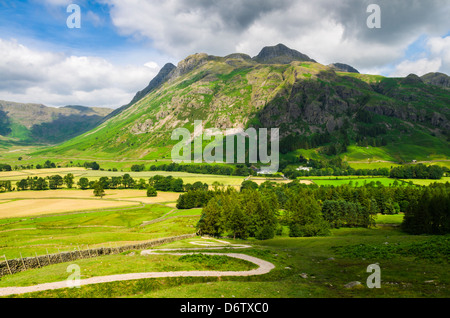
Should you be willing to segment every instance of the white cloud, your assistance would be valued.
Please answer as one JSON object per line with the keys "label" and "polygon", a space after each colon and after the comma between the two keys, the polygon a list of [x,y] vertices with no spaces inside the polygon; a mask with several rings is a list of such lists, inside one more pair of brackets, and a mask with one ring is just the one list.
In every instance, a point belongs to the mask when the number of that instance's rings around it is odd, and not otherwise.
{"label": "white cloud", "polygon": [[414,61],[410,61],[408,60],[404,61],[397,65],[394,71],[390,76],[397,77],[404,77],[410,74],[415,74],[419,76],[422,76],[430,72],[438,72],[442,64],[441,59],[437,58],[433,59],[424,58]]}
{"label": "white cloud", "polygon": [[13,40],[9,41],[0,39],[0,95],[0,99],[18,102],[32,102],[41,103],[51,106],[60,106],[70,104],[77,104],[89,106],[118,107],[128,103],[133,97],[137,91],[142,90],[159,71],[157,64],[151,62],[141,66],[120,66],[114,65],[103,58],[87,56],[66,56],[66,54],[33,50]]}
{"label": "white cloud", "polygon": [[398,77],[406,76],[412,73],[421,76],[430,72],[442,72],[450,75],[450,36],[446,37],[432,37],[427,40],[425,46],[426,51],[428,52],[425,57],[413,60],[406,60],[399,63],[395,68],[391,75]]}
{"label": "white cloud", "polygon": [[441,58],[442,62],[442,66],[440,70],[442,72],[446,73],[450,75],[450,36],[446,36],[448,37],[437,37],[431,38],[428,42],[428,46],[430,50],[430,54],[433,56],[438,56]]}
{"label": "white cloud", "polygon": [[373,0],[317,0],[313,1],[295,0],[270,1],[264,0],[189,0],[132,0],[128,1],[110,0],[102,0],[110,5],[112,22],[122,34],[150,40],[157,49],[180,60],[191,54],[199,52],[223,56],[230,53],[238,52],[256,55],[262,47],[282,43],[301,52],[322,63],[340,62],[349,64],[361,70],[385,69],[386,65],[403,58],[405,49],[420,35],[438,36],[448,32],[448,17],[450,13],[450,7],[447,0],[416,1],[412,3],[396,0],[378,0],[382,10],[382,29],[369,29],[366,23],[368,15],[366,8]]}

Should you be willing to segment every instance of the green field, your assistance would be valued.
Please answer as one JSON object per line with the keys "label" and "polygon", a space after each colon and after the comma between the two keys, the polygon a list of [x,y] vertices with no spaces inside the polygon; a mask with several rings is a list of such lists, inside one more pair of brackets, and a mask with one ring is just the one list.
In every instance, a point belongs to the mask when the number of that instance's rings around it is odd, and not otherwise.
{"label": "green field", "polygon": [[[376,219],[377,226],[368,229],[358,228],[332,229],[330,237],[290,238],[286,229],[273,239],[264,241],[223,239],[229,242],[239,244],[249,244],[251,248],[238,251],[270,262],[277,266],[269,273],[261,276],[245,277],[214,277],[158,278],[126,281],[84,286],[79,289],[66,289],[28,294],[13,297],[61,297],[104,298],[121,297],[180,298],[340,298],[344,297],[369,298],[446,298],[450,296],[448,266],[448,236],[409,235],[401,231],[402,215],[378,215]],[[114,247],[161,238],[195,233],[202,209],[179,210],[174,207],[175,196],[171,195],[167,202],[149,203],[142,190],[110,190],[105,198],[112,200],[126,200],[134,197],[141,205],[133,207],[74,212],[0,219],[0,255],[5,255],[9,259],[99,247]],[[149,271],[154,272],[203,270],[218,270],[241,271],[255,268],[251,263],[221,256],[213,257],[197,256],[187,260],[179,256],[161,255],[141,255],[139,251],[131,251],[120,254],[80,260],[73,262],[81,267],[82,278]],[[29,286],[41,283],[61,281],[67,278],[66,268],[70,263],[65,263],[27,271],[1,278],[0,287],[17,286]],[[217,179],[228,185],[239,185],[244,178],[238,177],[226,177],[164,172],[129,173],[135,178],[148,178],[156,174],[169,175],[183,178],[184,182],[202,181],[210,184]],[[388,178],[350,177],[314,177],[306,178],[320,185],[334,185],[347,184],[351,181],[353,186],[362,186],[365,182],[378,181],[387,186],[395,181]],[[369,289],[366,283],[368,266],[376,263],[380,265],[382,276],[381,289]],[[14,180],[30,173],[53,174],[58,171],[63,175],[69,170],[53,169],[40,171],[36,170],[5,172],[2,177]],[[96,171],[80,169],[73,171],[77,178],[84,176],[94,180],[102,176],[122,175],[122,172]],[[52,196],[62,193],[68,197],[88,197],[93,195],[91,190],[55,190],[55,194],[49,191],[39,192],[41,197],[47,193]],[[36,194],[32,191],[3,193],[4,204],[24,196],[23,200],[33,199]],[[157,248],[188,248],[200,237],[167,244]],[[358,281],[362,284],[355,288],[345,288],[346,283]],[[434,180],[410,180],[417,184],[428,184]],[[446,177],[438,182],[448,182],[450,178]]]}
{"label": "green field", "polygon": [[[147,279],[108,283],[97,285],[83,286],[79,289],[66,289],[28,294],[17,297],[81,297],[86,298],[90,297],[187,298],[337,298],[347,297],[356,298],[401,298],[408,297],[445,298],[450,296],[448,289],[450,278],[448,272],[448,257],[435,252],[440,243],[434,238],[426,236],[409,236],[394,228],[381,227],[373,229],[347,229],[333,230],[332,236],[317,238],[297,238],[279,237],[266,241],[240,241],[226,240],[231,242],[251,244],[253,248],[238,252],[262,258],[275,264],[276,268],[266,275],[251,277],[167,278]],[[228,260],[220,262],[200,259],[200,262],[184,263],[178,257],[162,255],[148,257],[137,254],[130,256],[124,255],[107,256],[96,259],[82,260],[76,262],[81,268],[83,278],[109,274],[140,272],[144,270],[153,271],[214,269],[229,270],[237,269],[244,270],[251,268],[250,264]],[[64,271],[68,264],[59,264],[50,267],[23,272],[0,280],[0,286],[26,286],[46,281],[59,281],[66,278]],[[381,289],[369,289],[365,283],[369,275],[366,270],[369,264],[379,264],[381,271]],[[426,248],[434,252],[436,257],[423,257],[415,254],[414,250]],[[164,245],[164,248],[190,247],[189,240]],[[362,282],[359,287],[349,289],[343,286],[352,281]],[[408,253],[400,252],[402,247],[406,249]],[[209,266],[209,261],[213,263],[214,267]]]}
{"label": "green field", "polygon": [[[195,225],[198,217],[186,218],[174,218],[158,223],[141,227],[142,223],[160,218],[174,210],[170,207],[157,204],[155,205],[147,205],[142,208],[135,208],[113,209],[109,211],[69,213],[51,216],[8,219],[0,219],[0,239],[2,243],[0,249],[0,255],[4,255],[8,258],[20,258],[20,254],[24,257],[33,257],[35,253],[39,255],[68,251],[80,248],[84,250],[88,247],[105,247],[126,245],[130,242],[137,242],[184,234],[195,233]],[[198,215],[198,211],[189,213],[189,215]]]}
{"label": "green field", "polygon": [[[363,186],[371,182],[379,182],[384,186],[392,186],[396,179],[389,178],[385,177],[374,177],[356,176],[334,177],[323,176],[321,177],[303,177],[298,180],[309,180],[313,181],[316,185],[321,186],[338,186],[342,185]],[[402,181],[407,183],[411,182],[416,185],[428,185],[435,182],[439,183],[443,183],[450,182],[450,177],[444,177],[440,180],[424,179],[399,179],[398,182],[401,185]]]}

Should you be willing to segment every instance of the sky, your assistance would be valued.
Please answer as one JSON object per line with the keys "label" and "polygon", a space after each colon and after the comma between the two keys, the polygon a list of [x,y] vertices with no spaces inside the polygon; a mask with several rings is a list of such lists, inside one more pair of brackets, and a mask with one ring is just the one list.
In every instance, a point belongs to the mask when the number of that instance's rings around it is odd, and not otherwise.
{"label": "sky", "polygon": [[[78,105],[117,108],[130,102],[136,92],[142,90],[167,62],[176,64],[191,54],[200,53],[223,56],[236,52],[256,56],[263,47],[282,43],[326,65],[337,62],[349,64],[363,73],[394,77],[405,76],[411,73],[421,76],[429,72],[441,72],[450,75],[450,3],[446,0],[257,0],[21,0],[0,0],[0,100],[28,103],[36,103],[52,106]],[[80,8],[80,28],[68,28],[75,12],[67,8],[73,3]],[[377,5],[381,13],[374,19],[374,11],[368,9],[371,4]],[[367,21],[379,21],[379,27],[371,28]]]}

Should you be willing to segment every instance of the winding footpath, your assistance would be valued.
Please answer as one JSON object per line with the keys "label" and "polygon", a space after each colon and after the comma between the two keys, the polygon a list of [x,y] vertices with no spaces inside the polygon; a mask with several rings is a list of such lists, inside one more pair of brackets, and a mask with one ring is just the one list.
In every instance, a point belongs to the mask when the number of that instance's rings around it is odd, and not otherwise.
{"label": "winding footpath", "polygon": [[[247,276],[262,275],[270,272],[275,266],[271,263],[258,258],[243,254],[237,253],[206,253],[202,252],[203,255],[223,255],[229,257],[245,260],[258,265],[258,268],[247,271],[186,271],[164,272],[151,272],[122,274],[96,277],[80,280],[78,285],[80,286],[105,283],[121,281],[135,280],[152,278],[173,277],[208,277],[241,276]],[[191,244],[201,245],[206,247],[196,248],[162,249],[143,250],[140,255],[146,255],[165,254],[182,256],[201,253],[194,251],[201,250],[242,249],[252,247],[247,245],[233,245],[228,242],[215,240],[223,245],[213,245],[209,242],[191,242]],[[25,287],[12,287],[0,288],[0,298],[5,296],[50,290],[70,288],[68,280],[60,282],[48,283]]]}

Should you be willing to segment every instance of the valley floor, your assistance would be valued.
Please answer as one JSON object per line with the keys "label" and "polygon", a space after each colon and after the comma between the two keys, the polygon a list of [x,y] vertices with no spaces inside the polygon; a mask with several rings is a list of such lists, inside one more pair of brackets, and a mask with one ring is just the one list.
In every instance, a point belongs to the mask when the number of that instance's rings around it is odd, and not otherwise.
{"label": "valley floor", "polygon": [[[159,277],[112,281],[92,285],[8,296],[37,298],[41,297],[98,298],[130,297],[159,298],[321,298],[394,298],[415,297],[422,298],[449,297],[448,255],[440,255],[440,244],[448,244],[448,237],[414,236],[403,233],[398,226],[402,220],[402,215],[388,216],[377,217],[377,227],[369,229],[358,228],[333,230],[330,237],[289,238],[285,233],[267,241],[221,239],[224,245],[212,240],[203,245],[199,245],[200,238],[188,239],[160,246],[155,249],[191,249],[195,243],[197,256],[172,255],[156,253],[147,254],[138,250],[44,267],[4,276],[0,280],[0,288],[33,286],[39,284],[64,281],[68,278],[67,265],[76,264],[81,268],[81,278],[94,280],[98,277],[148,272],[156,273],[204,271],[225,271],[231,274],[194,277]],[[5,254],[7,258],[28,257],[61,251],[106,245],[113,246],[156,238],[195,233],[195,224],[199,220],[201,209],[182,211],[159,202],[139,208],[124,208],[57,214],[38,217],[5,218],[0,220],[0,255]],[[229,258],[222,255],[210,256],[209,253],[230,253],[227,243],[249,245],[248,249],[240,249],[239,253],[271,263],[275,266],[267,274],[242,277],[230,275],[235,271],[251,271],[255,267],[250,263]],[[370,275],[366,268],[372,264],[378,264],[381,269],[381,288],[370,289],[366,283]],[[431,251],[422,255],[401,252],[407,250],[415,251],[420,247]],[[346,287],[349,282],[360,282],[350,289]],[[215,252],[208,249],[217,244]],[[131,194],[125,191],[121,197]]]}

